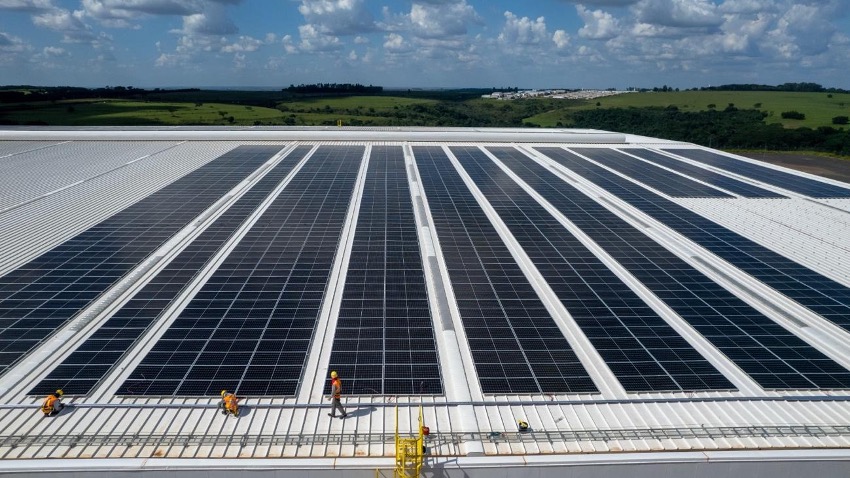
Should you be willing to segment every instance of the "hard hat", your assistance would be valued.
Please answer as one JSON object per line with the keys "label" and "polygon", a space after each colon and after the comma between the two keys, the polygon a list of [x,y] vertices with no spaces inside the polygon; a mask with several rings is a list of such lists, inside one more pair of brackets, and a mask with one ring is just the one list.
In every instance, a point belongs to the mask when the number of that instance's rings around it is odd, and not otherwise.
{"label": "hard hat", "polygon": [[331,375],[330,373],[331,378],[337,378],[338,376],[336,371],[331,371]]}
{"label": "hard hat", "polygon": [[59,396],[63,396],[64,395],[64,391],[60,389],[57,389],[55,393],[55,394]]}
{"label": "hard hat", "polygon": [[222,390],[220,394],[222,397],[226,395],[227,394],[227,390]]}

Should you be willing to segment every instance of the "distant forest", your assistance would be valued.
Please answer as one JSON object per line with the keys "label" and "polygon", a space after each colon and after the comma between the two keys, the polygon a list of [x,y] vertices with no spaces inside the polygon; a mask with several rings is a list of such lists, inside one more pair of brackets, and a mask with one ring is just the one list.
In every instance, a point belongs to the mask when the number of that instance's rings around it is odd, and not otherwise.
{"label": "distant forest", "polygon": [[383,92],[383,87],[379,86],[343,83],[342,84],[334,83],[318,83],[314,84],[309,84],[291,85],[287,88],[283,90],[291,93],[304,94],[378,94]]}

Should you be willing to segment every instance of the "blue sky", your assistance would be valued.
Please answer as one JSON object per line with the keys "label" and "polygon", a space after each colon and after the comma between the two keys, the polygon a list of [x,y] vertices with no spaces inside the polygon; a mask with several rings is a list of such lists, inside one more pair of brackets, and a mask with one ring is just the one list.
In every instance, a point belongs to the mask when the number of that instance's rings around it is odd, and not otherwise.
{"label": "blue sky", "polygon": [[587,88],[672,86],[682,88],[730,83],[778,83],[807,81],[850,89],[850,0],[415,0],[0,0],[0,84],[163,87],[186,86],[244,86],[277,87],[314,82],[356,82],[394,87],[548,87]]}

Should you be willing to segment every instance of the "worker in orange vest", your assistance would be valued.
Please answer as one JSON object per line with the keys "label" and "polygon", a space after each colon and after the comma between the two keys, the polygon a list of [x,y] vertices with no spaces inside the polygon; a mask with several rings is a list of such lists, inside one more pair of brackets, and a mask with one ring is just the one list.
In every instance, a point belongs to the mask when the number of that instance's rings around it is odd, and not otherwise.
{"label": "worker in orange vest", "polygon": [[222,410],[222,414],[231,413],[233,416],[238,417],[238,398],[232,393],[230,393],[226,390],[222,390],[221,393],[222,400],[219,402],[219,406]]}
{"label": "worker in orange vest", "polygon": [[51,416],[60,412],[64,405],[61,402],[61,398],[65,393],[60,389],[49,395],[44,399],[41,410],[45,416]]}
{"label": "worker in orange vest", "polygon": [[336,417],[336,411],[337,409],[341,412],[340,419],[346,418],[347,414],[341,404],[341,382],[336,371],[332,371],[330,375],[331,377],[331,393],[332,409],[328,416],[332,417]]}

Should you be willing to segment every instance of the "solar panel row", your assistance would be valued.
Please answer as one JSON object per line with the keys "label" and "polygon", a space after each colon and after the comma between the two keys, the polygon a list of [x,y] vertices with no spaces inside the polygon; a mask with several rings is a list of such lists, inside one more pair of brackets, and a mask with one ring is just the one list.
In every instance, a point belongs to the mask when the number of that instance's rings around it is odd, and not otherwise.
{"label": "solar panel row", "polygon": [[[735,389],[735,387],[586,247],[479,149],[475,147],[452,149],[467,171],[505,222],[573,318],[627,391],[632,392]],[[609,224],[609,218],[603,217],[604,221],[594,221],[597,211],[592,200],[583,201],[582,196],[574,198],[557,197],[560,201],[553,203],[586,233],[595,239],[601,235],[611,236],[608,245],[615,243],[620,246],[638,238],[639,232]],[[552,190],[537,189],[550,184],[538,180],[535,174],[540,174],[528,157],[513,148],[489,148],[493,153],[552,202]]]}
{"label": "solar panel row", "polygon": [[280,146],[240,146],[85,231],[0,278],[0,373],[103,293],[193,219],[241,181],[279,150]]}
{"label": "solar panel row", "polygon": [[209,395],[226,389],[249,395],[294,395],[301,377],[321,309],[364,151],[364,146],[320,146],[237,245],[121,387],[118,394],[131,395]]}
{"label": "solar panel row", "polygon": [[850,198],[850,188],[837,186],[797,175],[773,169],[699,149],[665,149],[665,151],[747,177],[805,195],[816,198]]}
{"label": "solar panel row", "polygon": [[[741,300],[628,223],[535,162],[530,161],[515,150],[497,151],[497,156],[525,181],[591,238],[672,309],[760,385],[768,389],[844,388],[850,385],[850,372]],[[695,366],[683,359],[688,368],[719,386],[727,380],[698,361]],[[556,158],[558,151],[542,150]]]}
{"label": "solar panel row", "polygon": [[[805,267],[673,202],[643,188],[577,156],[559,148],[539,148],[542,152],[686,237],[768,285],[841,327],[850,330],[850,288]],[[592,155],[592,151],[581,150]]]}
{"label": "solar panel row", "polygon": [[183,290],[188,282],[200,271],[268,195],[292,170],[310,150],[310,146],[300,146],[291,152],[194,240],[140,291],[98,329],[29,393],[40,395],[62,388],[66,394],[88,394],[92,389],[125,354],[125,353]]}
{"label": "solar panel row", "polygon": [[413,148],[420,174],[450,278],[451,284],[483,393],[596,393],[597,388],[484,212],[440,147],[417,146]]}
{"label": "solar panel row", "polygon": [[[418,239],[417,227],[407,177],[403,151],[401,146],[373,146],[362,196],[330,361],[330,369],[339,371],[346,379],[347,394],[441,394],[443,389]],[[331,393],[328,384],[325,393]]]}
{"label": "solar panel row", "polygon": [[609,148],[584,148],[583,151],[594,154],[594,159],[604,165],[668,195],[674,197],[704,197],[729,198],[733,196],[706,185],[656,166],[639,160]]}
{"label": "solar panel row", "polygon": [[783,198],[783,195],[735,179],[661,154],[657,152],[641,148],[639,149],[627,149],[623,151],[651,162],[679,172],[688,176],[713,185],[747,198]]}

